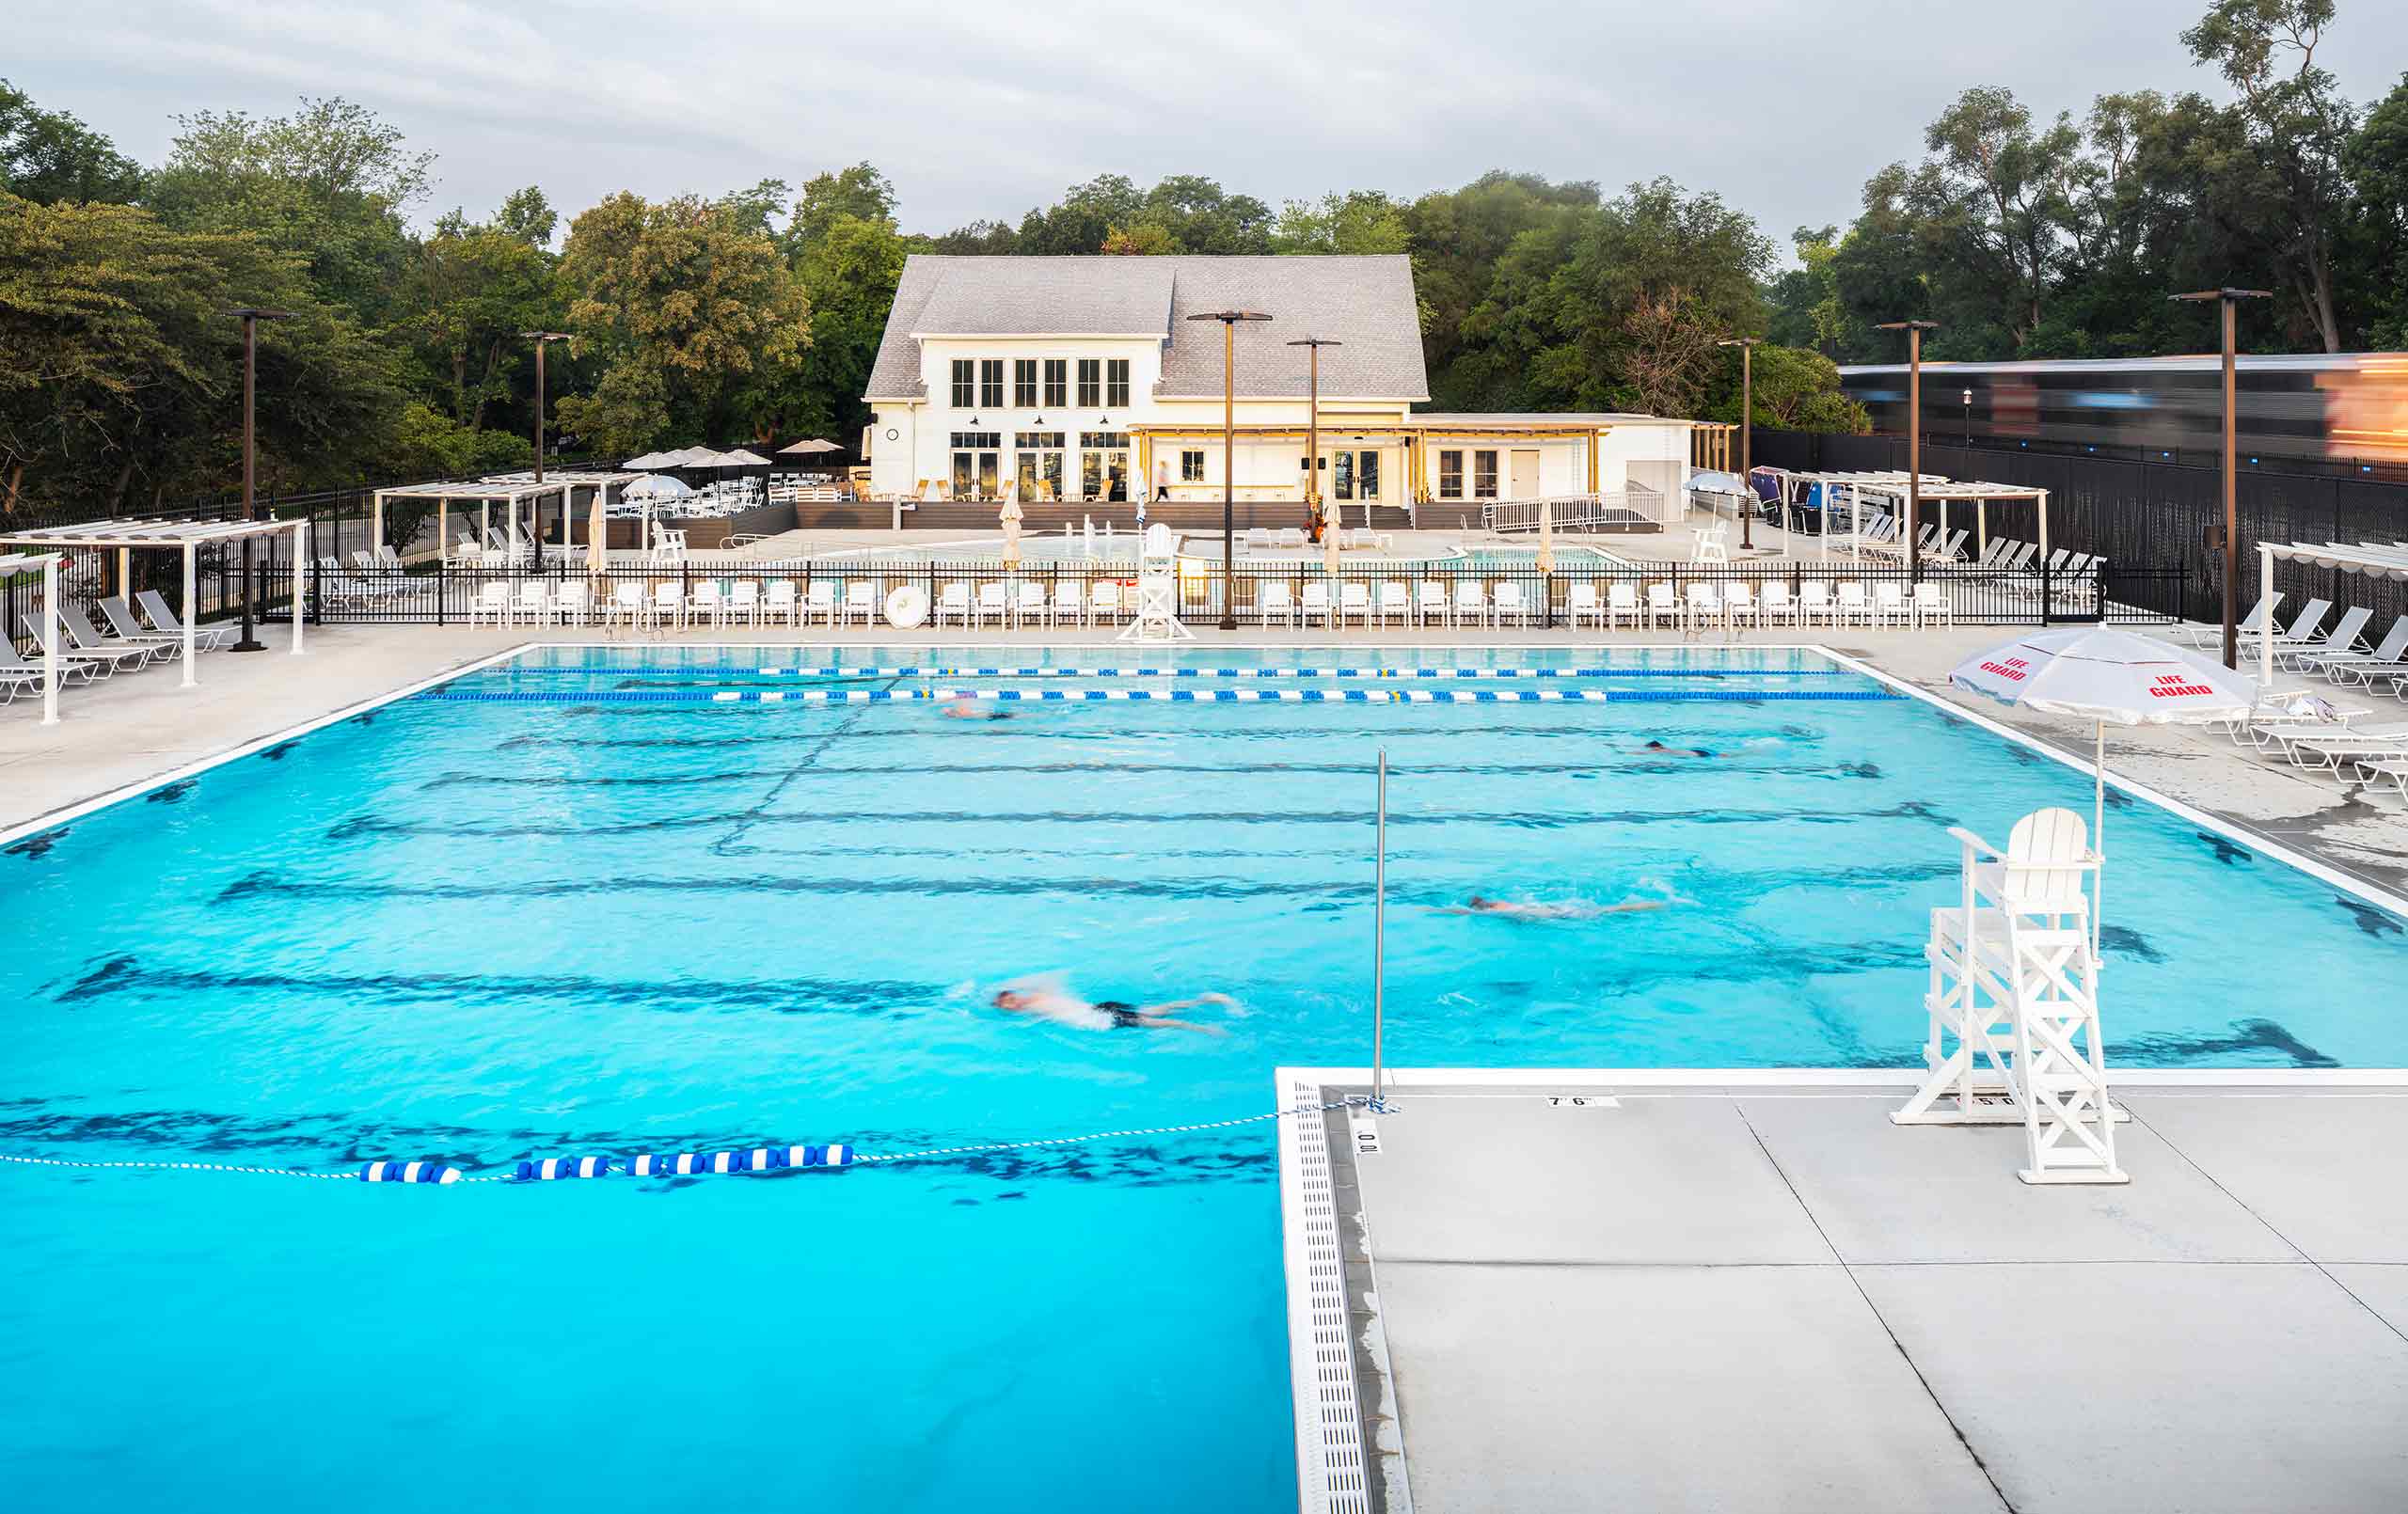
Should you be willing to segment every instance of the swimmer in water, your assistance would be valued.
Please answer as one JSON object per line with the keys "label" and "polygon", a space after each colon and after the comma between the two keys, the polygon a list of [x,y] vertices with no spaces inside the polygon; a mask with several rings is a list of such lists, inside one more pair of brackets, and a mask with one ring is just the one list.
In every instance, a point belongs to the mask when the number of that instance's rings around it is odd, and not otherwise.
{"label": "swimmer in water", "polygon": [[943,706],[939,713],[948,718],[966,720],[999,721],[1013,718],[1012,712],[988,709],[965,694],[957,697]]}
{"label": "swimmer in water", "polygon": [[1210,991],[1185,1000],[1141,1006],[1115,1001],[1088,1001],[1058,986],[1032,984],[997,990],[991,1002],[1004,1011],[1050,1020],[1075,1028],[1094,1030],[1138,1029],[1149,1030],[1175,1029],[1219,1036],[1228,1033],[1224,1027],[1170,1017],[1174,1012],[1208,1005],[1235,1008],[1235,1001],[1227,995]]}
{"label": "swimmer in water", "polygon": [[1659,740],[1651,740],[1645,744],[1644,750],[1660,755],[1697,758],[1712,758],[1717,754],[1711,749],[1670,747]]}
{"label": "swimmer in water", "polygon": [[1473,893],[1465,905],[1441,907],[1434,911],[1444,914],[1493,916],[1537,921],[1587,920],[1609,914],[1647,911],[1668,907],[1670,900],[1635,899],[1606,907],[1582,901],[1554,903],[1497,900]]}

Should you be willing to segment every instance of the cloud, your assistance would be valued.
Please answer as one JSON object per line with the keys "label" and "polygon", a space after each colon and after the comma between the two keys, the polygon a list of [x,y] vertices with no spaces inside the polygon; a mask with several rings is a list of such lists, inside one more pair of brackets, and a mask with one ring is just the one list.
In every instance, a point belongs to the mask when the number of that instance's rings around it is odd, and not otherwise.
{"label": "cloud", "polygon": [[[1008,220],[1097,173],[1201,173],[1273,202],[1354,186],[1418,194],[1504,166],[1616,185],[1661,174],[1725,196],[1774,235],[1850,216],[1863,179],[1886,162],[1919,155],[1922,126],[1964,87],[2003,83],[2044,117],[2117,88],[2217,89],[2176,39],[2205,0],[2027,0],[2008,11],[1878,0],[1571,6],[1518,0],[1451,6],[1225,0],[1214,7],[1064,0],[1026,8],[894,0],[869,7],[568,0],[535,10],[462,0],[402,7],[325,1],[103,0],[16,18],[9,74],[44,105],[73,111],[148,162],[165,154],[178,112],[232,108],[280,114],[301,94],[339,94],[371,106],[439,157],[433,206],[483,213],[531,181],[570,214],[614,191],[711,193],[871,160],[896,181],[908,228],[939,231],[983,216]],[[2408,10],[2351,0],[2327,49],[2347,90],[2363,101],[2387,90],[2408,45]]]}

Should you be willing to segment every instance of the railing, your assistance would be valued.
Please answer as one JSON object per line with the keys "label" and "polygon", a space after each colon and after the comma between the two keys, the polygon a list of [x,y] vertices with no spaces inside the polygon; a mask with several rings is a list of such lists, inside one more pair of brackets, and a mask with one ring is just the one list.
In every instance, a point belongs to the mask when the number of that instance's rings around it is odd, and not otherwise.
{"label": "railing", "polygon": [[[1379,621],[1383,602],[1403,604],[1388,623],[1464,623],[1463,606],[1477,607],[1474,622],[1491,625],[1498,600],[1520,606],[1506,623],[1548,628],[1566,625],[1575,607],[1630,601],[1644,621],[1650,601],[1686,607],[1694,587],[1709,590],[1718,605],[1742,585],[1751,603],[1790,606],[1830,606],[1813,624],[1877,624],[1885,602],[1912,606],[1920,588],[1932,608],[1926,619],[2001,626],[2100,622],[2127,624],[2169,624],[2176,616],[2149,607],[2181,570],[2120,570],[2105,563],[2083,575],[1925,564],[1918,576],[1903,564],[1814,562],[1559,564],[1555,571],[1462,562],[1349,563],[1333,582],[1318,559],[1241,565],[1226,581],[1218,563],[1186,561],[1179,576],[1180,619],[1200,624],[1218,621],[1225,600],[1245,625],[1302,624],[1310,603],[1345,606],[1355,588],[1368,607],[1343,611],[1351,623]],[[458,623],[493,619],[493,604],[553,604],[564,589],[583,595],[580,620],[600,621],[604,607],[623,598],[655,605],[665,587],[677,606],[734,602],[741,591],[767,607],[786,594],[799,610],[779,623],[825,623],[848,598],[876,607],[863,623],[882,623],[885,596],[907,584],[924,592],[933,617],[951,604],[967,603],[975,624],[981,602],[1017,610],[1032,589],[1042,606],[1092,606],[1106,586],[1124,622],[1134,604],[1136,573],[1131,564],[1073,560],[1006,568],[994,560],[880,562],[854,560],[776,565],[688,563],[617,567],[591,576],[578,562],[512,568],[313,569],[315,619],[330,623]],[[1844,610],[1857,590],[1867,609],[1861,618]]]}
{"label": "railing", "polygon": [[1653,490],[1635,488],[1617,493],[1558,497],[1527,500],[1498,500],[1482,505],[1481,521],[1484,529],[1499,533],[1538,532],[1544,510],[1553,529],[1576,533],[1628,526],[1642,522],[1672,524],[1664,513],[1664,496]]}

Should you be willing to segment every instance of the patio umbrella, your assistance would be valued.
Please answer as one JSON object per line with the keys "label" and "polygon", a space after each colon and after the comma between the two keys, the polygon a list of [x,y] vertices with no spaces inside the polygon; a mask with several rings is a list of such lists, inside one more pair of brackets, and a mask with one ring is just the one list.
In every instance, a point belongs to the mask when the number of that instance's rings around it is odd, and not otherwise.
{"label": "patio umbrella", "polygon": [[1016,481],[1006,484],[1004,499],[999,514],[1004,535],[1003,560],[1006,569],[1017,569],[1021,562],[1021,534],[1023,513],[1017,497]]}
{"label": "patio umbrella", "polygon": [[674,478],[655,474],[632,480],[622,491],[622,498],[631,500],[676,497],[693,494],[690,486]]}
{"label": "patio umbrella", "polygon": [[1539,526],[1540,539],[1536,558],[1536,569],[1543,574],[1551,574],[1555,568],[1551,503],[1544,498],[1540,503]]}
{"label": "patio umbrella", "polygon": [[628,460],[622,465],[628,470],[648,470],[669,465],[668,455],[655,450]]}
{"label": "patio umbrella", "polygon": [[842,451],[843,448],[838,443],[816,438],[797,442],[780,449],[780,455],[815,455]]}
{"label": "patio umbrella", "polygon": [[769,460],[746,449],[737,449],[719,455],[716,466],[769,466]]}
{"label": "patio umbrella", "polygon": [[[2043,631],[2024,636],[1969,660],[1951,673],[1950,683],[2011,705],[2093,720],[2095,774],[2093,851],[2103,860],[2104,725],[2197,723],[2245,717],[2255,705],[2258,686],[2202,654],[2149,638],[2104,627],[2092,626]],[[2094,949],[2099,922],[2093,919]]]}

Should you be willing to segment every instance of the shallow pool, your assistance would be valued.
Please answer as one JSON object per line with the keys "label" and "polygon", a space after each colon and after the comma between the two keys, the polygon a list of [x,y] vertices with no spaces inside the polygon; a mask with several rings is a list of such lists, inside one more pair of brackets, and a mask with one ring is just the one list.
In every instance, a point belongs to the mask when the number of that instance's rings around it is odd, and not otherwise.
{"label": "shallow pool", "polygon": [[[884,671],[994,666],[996,650],[869,651],[811,651],[562,649],[481,673],[0,848],[12,920],[35,926],[0,963],[9,1019],[0,1151],[325,1167],[428,1156],[486,1170],[520,1158],[847,1141],[871,1151],[1227,1118],[1264,1111],[1275,1064],[1357,1064],[1368,1050],[1373,755],[1389,754],[1388,1059],[1399,1065],[1871,1065],[1910,1062],[1922,1038],[1923,912],[1950,894],[1956,824],[1993,837],[2039,803],[2089,807],[2088,777],[1803,651],[1119,654],[1094,648],[1008,654],[1034,672]],[[442,1189],[0,1167],[0,1482],[18,1507],[399,1508],[1280,1509],[1294,1500],[1272,1128],[1260,1125],[834,1174]],[[2408,1065],[2408,1033],[2390,1011],[2408,956],[2400,918],[2172,814],[2121,798],[2110,808],[2106,1028],[2121,1065],[2308,1066]],[[1145,1004],[1218,990],[1238,1001],[1180,1013],[1228,1033],[1076,1028],[997,1012],[997,986],[1044,973],[1087,999]],[[1473,894],[1602,911],[1545,923],[1447,913]],[[959,686],[1031,691],[962,720],[912,695]],[[1303,665],[1359,675],[1220,677],[1214,670]],[[1454,702],[1342,699],[1394,688],[1461,695]],[[1190,696],[1044,702],[1042,690]],[[1485,703],[1477,695],[1570,691],[1604,698]],[[1218,698],[1262,689],[1331,694],[1311,703]]]}

